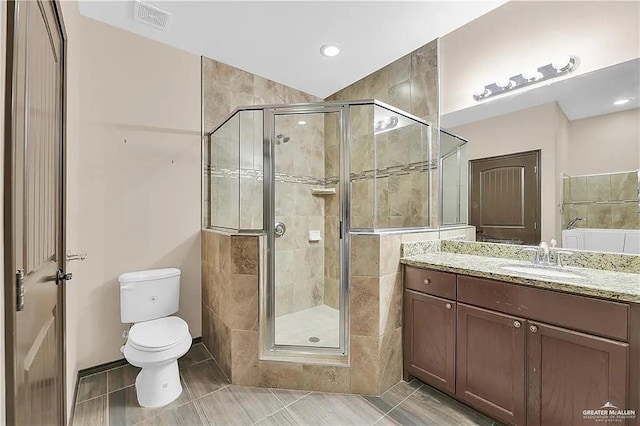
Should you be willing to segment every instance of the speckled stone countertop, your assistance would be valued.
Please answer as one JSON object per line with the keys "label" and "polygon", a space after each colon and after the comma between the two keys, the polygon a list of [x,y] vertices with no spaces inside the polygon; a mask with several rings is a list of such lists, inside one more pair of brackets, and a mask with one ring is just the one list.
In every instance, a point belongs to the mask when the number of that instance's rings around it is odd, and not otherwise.
{"label": "speckled stone countertop", "polygon": [[413,254],[405,253],[400,262],[406,265],[455,273],[548,289],[620,301],[640,303],[640,274],[633,273],[574,267],[565,267],[561,270],[580,274],[585,278],[569,278],[543,277],[522,272],[513,272],[500,268],[504,265],[533,266],[531,262],[519,260],[436,251],[437,252]]}

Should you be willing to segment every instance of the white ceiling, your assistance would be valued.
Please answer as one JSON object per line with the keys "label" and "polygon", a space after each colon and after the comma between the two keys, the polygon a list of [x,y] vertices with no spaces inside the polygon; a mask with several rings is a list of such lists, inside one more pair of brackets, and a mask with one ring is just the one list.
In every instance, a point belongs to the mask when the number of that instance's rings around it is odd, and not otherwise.
{"label": "white ceiling", "polygon": [[[165,32],[133,20],[133,1],[111,1],[81,0],[80,12],[86,16],[196,54],[206,56],[312,94],[324,98],[388,64],[432,40],[442,36],[504,3],[504,1],[289,1],[148,1],[173,14],[171,25]],[[338,43],[342,53],[336,58],[325,58],[319,54],[320,46],[327,43]]]}
{"label": "white ceiling", "polygon": [[[517,91],[485,101],[474,106],[443,115],[441,119],[441,126],[448,129],[469,123],[551,102],[556,101],[562,109],[569,120],[573,120],[636,108],[640,108],[640,58],[566,79],[553,83],[543,83],[528,90]],[[632,98],[629,103],[616,107],[612,102],[623,98]]]}

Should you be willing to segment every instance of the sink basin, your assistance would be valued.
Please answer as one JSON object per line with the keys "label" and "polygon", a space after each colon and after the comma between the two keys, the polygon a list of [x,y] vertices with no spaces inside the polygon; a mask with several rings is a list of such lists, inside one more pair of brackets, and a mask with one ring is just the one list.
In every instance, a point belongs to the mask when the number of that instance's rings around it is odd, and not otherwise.
{"label": "sink basin", "polygon": [[508,271],[528,274],[551,278],[568,278],[573,279],[580,278],[584,278],[584,275],[574,272],[563,270],[559,268],[532,265],[528,266],[520,265],[502,265],[500,268]]}

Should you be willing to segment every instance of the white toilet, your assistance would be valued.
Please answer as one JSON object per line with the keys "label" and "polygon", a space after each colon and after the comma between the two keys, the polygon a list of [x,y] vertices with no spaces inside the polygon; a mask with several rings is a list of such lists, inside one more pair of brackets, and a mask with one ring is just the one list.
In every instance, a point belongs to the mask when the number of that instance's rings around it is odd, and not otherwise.
{"label": "white toilet", "polygon": [[192,337],[189,332],[187,323],[179,317],[169,316],[178,311],[181,270],[174,268],[161,269],[126,273],[119,276],[121,311],[121,322],[134,324],[128,332],[128,340],[121,350],[130,364],[142,368],[135,381],[138,403],[144,407],[160,407],[168,404],[178,398],[182,391],[179,375],[177,359],[188,351],[192,343]]}

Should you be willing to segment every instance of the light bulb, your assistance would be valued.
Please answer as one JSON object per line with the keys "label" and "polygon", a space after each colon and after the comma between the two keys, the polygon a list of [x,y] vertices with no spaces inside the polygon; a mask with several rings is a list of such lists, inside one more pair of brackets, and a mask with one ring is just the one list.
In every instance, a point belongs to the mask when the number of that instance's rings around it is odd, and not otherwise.
{"label": "light bulb", "polygon": [[538,80],[542,78],[543,74],[539,72],[537,68],[531,68],[522,72],[522,76],[525,80],[532,81]]}
{"label": "light bulb", "polygon": [[306,121],[302,120],[301,120],[297,122],[299,125],[305,125],[306,123]]}
{"label": "light bulb", "polygon": [[490,90],[483,86],[478,86],[480,87],[475,88],[473,92],[473,95],[476,97],[484,97],[488,96],[491,92]]}
{"label": "light bulb", "polygon": [[618,106],[623,105],[628,103],[632,99],[626,98],[624,99],[619,99],[612,103],[616,106]]}
{"label": "light bulb", "polygon": [[513,81],[508,78],[503,78],[496,81],[496,85],[500,88],[504,89],[508,89],[514,86],[515,85]]}
{"label": "light bulb", "polygon": [[557,70],[558,71],[566,71],[570,69],[572,65],[570,56],[562,56],[553,60],[551,64],[553,68]]}

